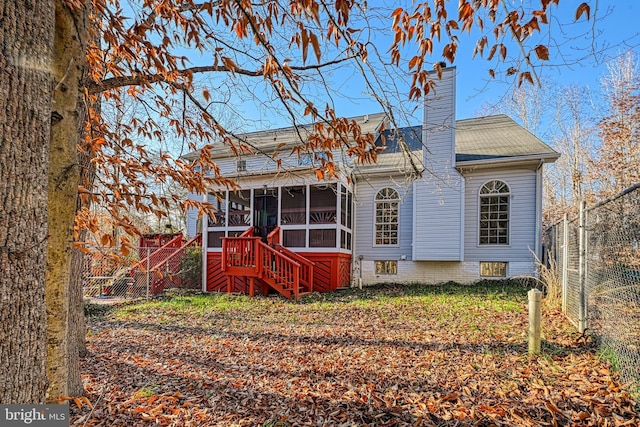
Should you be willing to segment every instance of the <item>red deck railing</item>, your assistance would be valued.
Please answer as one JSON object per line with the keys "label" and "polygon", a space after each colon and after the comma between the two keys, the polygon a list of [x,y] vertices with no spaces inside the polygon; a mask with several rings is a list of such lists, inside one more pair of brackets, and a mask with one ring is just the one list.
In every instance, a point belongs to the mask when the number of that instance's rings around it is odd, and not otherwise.
{"label": "red deck railing", "polygon": [[179,248],[182,244],[183,236],[180,234],[172,239],[161,247],[157,248],[146,257],[143,258],[138,262],[131,267],[132,271],[139,269],[146,271],[147,268],[152,269],[150,268],[154,266],[163,261],[166,257],[166,253],[165,249],[172,248]]}
{"label": "red deck railing", "polygon": [[[313,263],[274,242],[279,241],[279,227],[267,237],[268,244],[263,243],[259,237],[253,236],[254,229],[251,227],[238,237],[222,237],[222,271],[229,276],[244,276],[249,278],[251,283],[257,277],[288,298],[299,298],[302,286],[309,292],[313,292]],[[229,290],[232,288],[229,280]]]}
{"label": "red deck railing", "polygon": [[[146,292],[156,295],[172,284],[181,286],[185,283],[178,277],[174,277],[179,271],[188,249],[200,243],[202,235],[198,235],[185,243],[182,240],[183,236],[179,235],[172,239],[161,247],[156,249],[131,267],[129,269],[129,275],[133,280],[133,288],[140,287],[140,285],[135,283],[135,278],[138,273],[146,273],[150,279],[149,288]],[[132,292],[137,292],[134,288]],[[150,251],[151,247],[146,249]]]}
{"label": "red deck railing", "polygon": [[292,259],[300,264],[300,282],[311,294],[313,291],[314,263],[306,258],[288,249],[280,244],[280,227],[276,227],[267,237],[268,244],[275,248],[286,256]]}

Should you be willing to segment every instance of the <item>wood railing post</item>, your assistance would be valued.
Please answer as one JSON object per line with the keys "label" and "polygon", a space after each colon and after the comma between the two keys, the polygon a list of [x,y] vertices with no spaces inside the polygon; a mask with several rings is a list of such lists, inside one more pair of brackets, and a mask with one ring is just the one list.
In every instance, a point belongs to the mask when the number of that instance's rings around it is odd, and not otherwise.
{"label": "wood railing post", "polygon": [[294,293],[294,299],[297,300],[299,299],[299,295],[300,275],[300,267],[294,266],[293,267],[293,273]]}
{"label": "wood railing post", "polygon": [[221,269],[223,272],[226,271],[227,257],[227,248],[228,242],[226,237],[221,238],[222,242],[221,265]]}
{"label": "wood railing post", "polygon": [[530,354],[539,354],[541,350],[541,310],[542,292],[537,289],[533,289],[528,292],[529,310],[529,337],[528,350]]}

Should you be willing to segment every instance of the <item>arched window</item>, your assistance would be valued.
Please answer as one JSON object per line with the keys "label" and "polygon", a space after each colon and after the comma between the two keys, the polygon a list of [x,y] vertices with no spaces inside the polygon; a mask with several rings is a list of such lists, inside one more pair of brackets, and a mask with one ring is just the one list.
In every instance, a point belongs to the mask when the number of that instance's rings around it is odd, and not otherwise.
{"label": "arched window", "polygon": [[376,194],[375,201],[375,245],[398,245],[398,240],[399,195],[397,191],[391,188],[383,188]]}
{"label": "arched window", "polygon": [[483,245],[491,245],[495,244],[504,245],[509,244],[509,207],[510,191],[507,184],[498,180],[494,180],[488,182],[481,187],[479,196],[480,200],[479,217],[479,243]]}

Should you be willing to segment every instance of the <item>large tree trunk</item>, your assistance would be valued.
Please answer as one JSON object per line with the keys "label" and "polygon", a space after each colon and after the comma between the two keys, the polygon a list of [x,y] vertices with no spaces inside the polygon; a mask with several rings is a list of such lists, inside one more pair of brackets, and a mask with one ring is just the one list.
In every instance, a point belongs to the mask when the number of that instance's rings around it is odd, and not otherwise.
{"label": "large tree trunk", "polygon": [[[69,347],[69,376],[68,380],[69,396],[81,396],[84,392],[84,388],[81,380],[78,356],[83,357],[87,354],[86,341],[86,328],[83,297],[83,281],[85,273],[85,261],[86,253],[76,248],[72,254],[69,289],[70,298],[69,303],[69,327],[68,331]],[[80,148],[78,152],[78,160],[80,167],[80,181],[84,187],[88,189],[92,188],[96,175],[95,167],[91,161],[95,155],[87,141],[90,137],[85,130],[81,130]],[[84,200],[78,196],[76,207],[77,211],[90,206],[90,199]],[[81,229],[75,237],[77,242],[82,242],[86,240],[87,230]],[[97,101],[93,108],[98,110],[100,106]]]}
{"label": "large tree trunk", "polygon": [[47,189],[46,182],[50,134],[52,82],[50,72],[54,30],[54,0],[20,1],[0,0],[0,12],[3,22],[0,26],[0,147],[0,400],[3,404],[19,403],[44,403],[47,384],[46,369],[45,259],[47,242]]}
{"label": "large tree trunk", "polygon": [[49,381],[48,399],[54,399],[71,391],[83,390],[80,378],[77,346],[69,338],[70,330],[75,330],[70,325],[70,295],[69,288],[73,247],[73,230],[80,171],[77,156],[77,145],[84,118],[81,96],[86,66],[85,56],[89,8],[69,9],[63,0],[56,0],[54,58],[52,69],[56,84],[54,92],[54,116],[58,119],[52,124],[51,138],[49,181],[49,234],[46,284],[48,340],[47,355],[47,373]]}

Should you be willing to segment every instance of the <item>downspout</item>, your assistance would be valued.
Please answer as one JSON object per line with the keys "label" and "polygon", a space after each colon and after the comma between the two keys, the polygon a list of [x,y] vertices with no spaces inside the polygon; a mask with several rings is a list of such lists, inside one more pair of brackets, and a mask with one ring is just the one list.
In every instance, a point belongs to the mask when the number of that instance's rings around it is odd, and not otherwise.
{"label": "downspout", "polygon": [[[357,184],[352,174],[352,207],[351,205],[352,213],[352,244],[351,248],[352,258],[352,276],[355,269],[356,262],[355,257],[355,251],[357,243],[357,236],[356,232],[357,226],[356,199],[357,199],[356,190]],[[357,284],[359,289],[362,289],[362,256],[360,255],[357,262],[358,268],[358,273]],[[353,287],[354,280],[352,280],[352,285]]]}
{"label": "downspout", "polygon": [[[208,239],[208,216],[205,212],[202,217],[201,226],[201,230],[202,236],[201,240],[202,260],[202,291],[207,293],[207,261]],[[203,196],[203,202],[206,203],[207,201],[207,196],[206,192]]]}
{"label": "downspout", "polygon": [[543,204],[542,196],[542,192],[543,178],[542,173],[544,162],[545,161],[541,160],[536,170],[536,214],[535,237],[535,254],[538,260],[542,261],[542,202]]}

